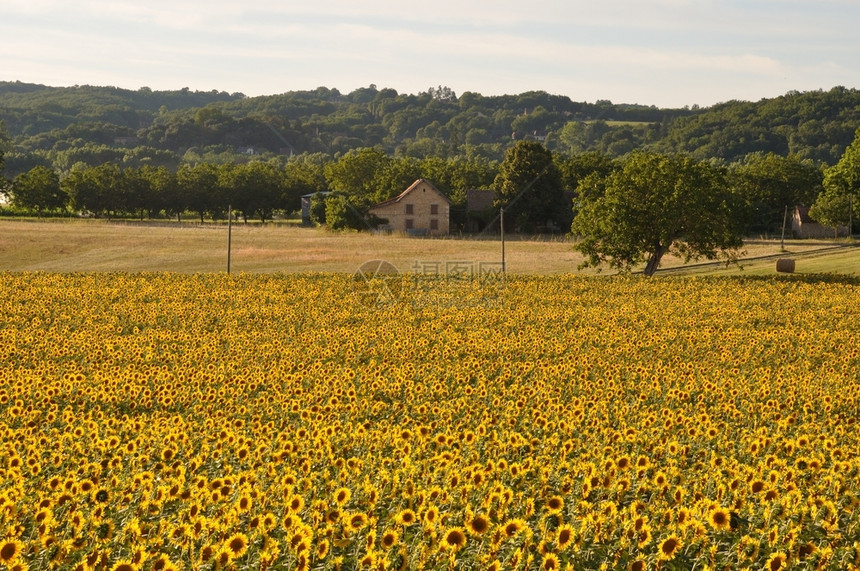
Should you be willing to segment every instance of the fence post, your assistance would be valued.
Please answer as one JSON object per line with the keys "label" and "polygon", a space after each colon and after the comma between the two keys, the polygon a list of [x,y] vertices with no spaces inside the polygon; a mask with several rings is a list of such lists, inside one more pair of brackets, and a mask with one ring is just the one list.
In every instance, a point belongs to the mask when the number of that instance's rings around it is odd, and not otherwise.
{"label": "fence post", "polygon": [[227,274],[229,275],[231,272],[231,244],[232,222],[232,214],[231,205],[228,205],[228,231],[227,254]]}

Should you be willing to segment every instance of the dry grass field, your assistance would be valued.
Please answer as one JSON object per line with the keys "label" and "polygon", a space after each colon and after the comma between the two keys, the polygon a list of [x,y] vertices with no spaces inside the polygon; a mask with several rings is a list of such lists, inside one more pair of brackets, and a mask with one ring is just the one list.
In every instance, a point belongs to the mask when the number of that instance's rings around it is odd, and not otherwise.
{"label": "dry grass field", "polygon": [[[207,273],[226,271],[228,234],[226,224],[129,223],[93,220],[33,221],[0,220],[0,271],[88,272],[93,271]],[[450,237],[442,239],[356,233],[334,233],[316,228],[305,228],[284,224],[233,224],[231,243],[231,271],[235,273],[308,272],[353,272],[364,262],[375,259],[387,260],[406,273],[416,262],[437,261],[498,262],[502,256],[498,237]],[[860,251],[853,248],[822,255],[823,250],[839,244],[829,241],[787,241],[782,253],[779,241],[757,240],[746,243],[743,268],[691,267],[684,271],[775,273],[775,260],[757,258],[780,255],[799,257],[797,273],[827,272],[860,273]],[[572,249],[573,241],[565,237],[535,237],[509,236],[505,243],[507,272],[518,274],[548,274],[577,273],[582,257]],[[662,267],[666,269],[682,266],[679,259],[665,258]]]}

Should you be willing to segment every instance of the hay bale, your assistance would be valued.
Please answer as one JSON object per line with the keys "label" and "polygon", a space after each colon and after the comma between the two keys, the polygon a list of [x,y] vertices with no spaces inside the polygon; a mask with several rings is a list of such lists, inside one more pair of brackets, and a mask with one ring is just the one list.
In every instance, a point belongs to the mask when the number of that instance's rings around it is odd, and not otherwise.
{"label": "hay bale", "polygon": [[776,265],[776,271],[782,273],[793,273],[795,270],[795,260],[791,259],[778,259]]}

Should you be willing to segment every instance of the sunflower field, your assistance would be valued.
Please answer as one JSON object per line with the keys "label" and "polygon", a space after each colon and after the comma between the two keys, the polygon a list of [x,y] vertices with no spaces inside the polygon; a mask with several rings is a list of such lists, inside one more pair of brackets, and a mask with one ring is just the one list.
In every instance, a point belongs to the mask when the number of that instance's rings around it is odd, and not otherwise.
{"label": "sunflower field", "polygon": [[329,274],[229,275],[5,273],[0,282],[0,570],[62,569],[120,571],[188,569],[860,569],[860,282],[852,278],[786,276],[765,278],[509,277],[502,292],[434,284],[433,297],[405,286],[391,303],[369,304],[357,296],[350,276]]}

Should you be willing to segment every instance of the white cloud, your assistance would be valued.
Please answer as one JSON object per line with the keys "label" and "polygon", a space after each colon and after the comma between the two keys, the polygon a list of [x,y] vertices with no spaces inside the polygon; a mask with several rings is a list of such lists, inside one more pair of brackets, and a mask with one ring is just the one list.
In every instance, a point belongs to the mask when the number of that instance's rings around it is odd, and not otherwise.
{"label": "white cloud", "polygon": [[413,92],[438,84],[489,94],[542,89],[581,98],[661,104],[706,104],[731,98],[757,99],[795,89],[828,88],[836,84],[856,86],[860,81],[855,59],[860,47],[853,28],[860,19],[860,4],[837,0],[606,0],[458,1],[326,0],[307,2],[213,0],[205,4],[189,0],[106,1],[5,0],[0,30],[3,79],[53,84],[102,83],[132,87],[222,89],[260,95],[324,85],[344,89],[372,84]]}

